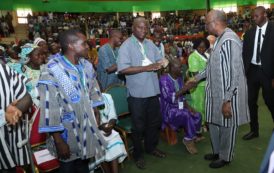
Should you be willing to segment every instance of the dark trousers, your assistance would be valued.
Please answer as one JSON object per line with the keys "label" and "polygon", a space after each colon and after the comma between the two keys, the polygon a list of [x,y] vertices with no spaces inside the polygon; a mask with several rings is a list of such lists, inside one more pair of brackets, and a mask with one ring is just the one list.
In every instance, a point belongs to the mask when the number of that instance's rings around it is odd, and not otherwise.
{"label": "dark trousers", "polygon": [[271,79],[266,76],[263,71],[261,67],[262,66],[251,65],[251,66],[247,75],[248,93],[248,103],[250,111],[250,116],[251,120],[250,125],[251,131],[257,133],[259,132],[258,113],[258,106],[257,104],[259,92],[260,88],[262,88],[262,94],[266,105],[271,113],[273,121],[274,121],[274,89],[272,88]]}
{"label": "dark trousers", "polygon": [[0,170],[1,173],[16,173],[16,168],[13,168],[5,170]]}
{"label": "dark trousers", "polygon": [[77,159],[78,160],[74,160],[69,162],[64,162],[60,161],[59,173],[88,173],[90,172],[89,169],[88,165],[89,161],[89,159],[85,160]]}
{"label": "dark trousers", "polygon": [[132,135],[133,145],[134,149],[133,154],[134,159],[137,160],[143,157],[142,146],[142,141],[144,138],[144,147],[146,152],[149,153],[153,151],[156,147],[158,143],[161,124],[162,122],[162,117],[160,111],[160,107],[159,98],[155,96],[156,97],[142,98],[128,97],[129,111],[130,109],[132,120]]}

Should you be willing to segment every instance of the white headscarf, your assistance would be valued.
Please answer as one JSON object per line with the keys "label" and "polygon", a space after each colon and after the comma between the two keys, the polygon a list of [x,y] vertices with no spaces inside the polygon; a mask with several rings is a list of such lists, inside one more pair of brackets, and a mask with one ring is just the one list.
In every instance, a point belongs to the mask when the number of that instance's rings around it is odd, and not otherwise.
{"label": "white headscarf", "polygon": [[47,42],[45,40],[39,37],[34,40],[34,45],[37,46],[39,46],[37,45],[41,42]]}

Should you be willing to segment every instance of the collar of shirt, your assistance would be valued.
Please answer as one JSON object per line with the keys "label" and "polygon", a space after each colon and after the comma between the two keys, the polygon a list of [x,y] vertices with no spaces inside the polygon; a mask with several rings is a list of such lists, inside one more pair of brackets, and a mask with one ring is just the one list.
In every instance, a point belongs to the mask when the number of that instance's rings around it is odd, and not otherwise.
{"label": "collar of shirt", "polygon": [[263,37],[264,37],[268,23],[268,21],[266,21],[266,23],[261,27],[257,26],[256,31],[257,32],[260,30],[258,29],[262,29],[261,32]]}
{"label": "collar of shirt", "polygon": [[132,33],[132,38],[131,36],[132,39],[134,44],[137,45],[137,46],[139,49],[143,56],[143,60],[148,59],[147,54],[147,49],[146,44],[147,40],[145,39],[144,38],[143,42],[140,42]]}
{"label": "collar of shirt", "polygon": [[134,35],[133,33],[131,37],[133,38],[133,41],[134,39],[137,43],[141,44],[145,44],[147,41],[146,37],[143,41],[144,42],[140,42]]}

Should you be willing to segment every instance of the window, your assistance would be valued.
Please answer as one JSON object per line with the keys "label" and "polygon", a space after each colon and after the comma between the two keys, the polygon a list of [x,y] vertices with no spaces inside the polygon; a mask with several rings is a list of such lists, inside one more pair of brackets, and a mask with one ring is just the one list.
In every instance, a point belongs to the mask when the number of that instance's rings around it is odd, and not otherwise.
{"label": "window", "polygon": [[152,19],[157,18],[161,18],[161,13],[159,12],[152,12]]}
{"label": "window", "polygon": [[222,5],[213,7],[213,9],[217,10],[221,10],[225,12],[225,13],[236,12],[237,12],[237,5],[235,4],[229,4],[231,5],[221,6]]}
{"label": "window", "polygon": [[27,24],[28,22],[27,18],[28,14],[32,15],[32,10],[30,9],[17,9],[17,13],[18,21],[19,24]]}
{"label": "window", "polygon": [[133,12],[133,16],[136,17],[137,17],[137,13],[139,16],[145,16],[144,13],[145,12]]}
{"label": "window", "polygon": [[262,6],[266,8],[266,9],[270,8],[271,4],[267,1],[258,1],[257,4],[257,6]]}

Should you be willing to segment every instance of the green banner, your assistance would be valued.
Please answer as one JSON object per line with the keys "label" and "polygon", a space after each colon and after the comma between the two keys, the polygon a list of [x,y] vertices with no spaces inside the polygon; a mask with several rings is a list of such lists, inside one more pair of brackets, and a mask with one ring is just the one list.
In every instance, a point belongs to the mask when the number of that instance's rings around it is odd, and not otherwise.
{"label": "green banner", "polygon": [[[104,0],[0,0],[0,10],[15,10],[19,8],[30,8],[34,11],[38,11],[67,12],[123,12],[146,11],[172,11],[177,10],[206,9],[206,0],[133,0],[114,0],[110,1]],[[216,6],[216,5],[221,6],[225,5],[230,6],[231,4],[244,5],[253,5],[257,3],[257,0],[210,0],[211,7]],[[274,0],[260,0],[266,2],[274,3]]]}

